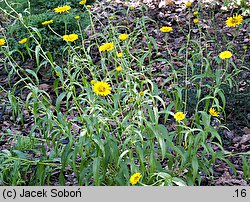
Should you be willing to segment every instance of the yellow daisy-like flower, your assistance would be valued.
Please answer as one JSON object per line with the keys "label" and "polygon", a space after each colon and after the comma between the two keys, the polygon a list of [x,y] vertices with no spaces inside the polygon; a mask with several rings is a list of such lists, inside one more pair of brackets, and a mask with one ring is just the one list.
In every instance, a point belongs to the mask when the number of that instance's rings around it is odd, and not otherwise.
{"label": "yellow daisy-like flower", "polygon": [[223,59],[228,59],[232,57],[232,53],[229,51],[223,51],[225,52],[221,52],[219,55],[220,58]]}
{"label": "yellow daisy-like flower", "polygon": [[130,97],[128,101],[131,103],[135,100],[131,97],[131,99]]}
{"label": "yellow daisy-like flower", "polygon": [[19,44],[25,44],[26,43],[28,39],[27,38],[23,38],[23,39],[19,41]]}
{"label": "yellow daisy-like flower", "polygon": [[236,26],[241,24],[243,20],[243,17],[241,15],[235,14],[237,15],[233,15],[233,17],[229,17],[226,21],[226,25],[229,27],[236,27]]}
{"label": "yellow daisy-like flower", "polygon": [[137,173],[133,174],[130,178],[130,183],[133,185],[137,184],[142,176],[141,173]]}
{"label": "yellow daisy-like flower", "polygon": [[141,91],[138,93],[142,96],[144,96],[144,92],[142,91]]}
{"label": "yellow daisy-like flower", "polygon": [[196,24],[199,23],[199,19],[197,18],[196,18],[192,21]]}
{"label": "yellow daisy-like flower", "polygon": [[112,42],[108,43],[106,43],[102,45],[99,47],[99,51],[103,52],[104,51],[110,51],[114,49],[114,43]]}
{"label": "yellow daisy-like flower", "polygon": [[78,35],[76,34],[69,34],[71,35],[66,35],[62,36],[63,40],[65,40],[67,42],[72,42],[78,39]]}
{"label": "yellow daisy-like flower", "polygon": [[164,26],[160,28],[160,31],[164,33],[167,33],[173,30],[172,27]]}
{"label": "yellow daisy-like flower", "polygon": [[67,12],[72,8],[70,6],[66,5],[64,6],[60,6],[56,8],[54,8],[54,11],[57,13],[62,13]]}
{"label": "yellow daisy-like flower", "polygon": [[94,83],[93,88],[93,90],[97,95],[106,96],[111,93],[111,89],[112,89],[109,84],[103,81],[96,81],[98,82]]}
{"label": "yellow daisy-like flower", "polygon": [[185,3],[186,7],[191,7],[192,3],[189,1]]}
{"label": "yellow daisy-like flower", "polygon": [[118,37],[119,39],[123,41],[127,39],[128,38],[128,34],[120,34]]}
{"label": "yellow daisy-like flower", "polygon": [[198,15],[198,11],[194,11],[193,13],[194,15]]}
{"label": "yellow daisy-like flower", "polygon": [[134,6],[130,6],[130,10],[134,10],[136,8]]}
{"label": "yellow daisy-like flower", "polygon": [[116,67],[117,72],[118,71],[121,71],[123,68],[120,66]]}
{"label": "yellow daisy-like flower", "polygon": [[122,54],[124,53],[120,52],[118,54],[117,52],[117,57],[120,58],[124,55]]}
{"label": "yellow daisy-like flower", "polygon": [[42,25],[48,25],[53,23],[53,20],[48,20],[50,21],[46,21],[42,22]]}
{"label": "yellow daisy-like flower", "polygon": [[174,117],[176,121],[180,121],[184,119],[185,118],[185,114],[182,112],[178,112],[174,114]]}
{"label": "yellow daisy-like flower", "polygon": [[78,3],[81,5],[82,5],[86,4],[87,0],[83,0]]}
{"label": "yellow daisy-like flower", "polygon": [[0,46],[2,46],[6,43],[5,39],[1,38],[3,39],[0,39]]}
{"label": "yellow daisy-like flower", "polygon": [[80,16],[78,15],[76,16],[75,17],[76,20],[80,19]]}
{"label": "yellow daisy-like flower", "polygon": [[209,111],[209,112],[212,116],[219,117],[219,112],[217,112],[214,108],[210,108]]}

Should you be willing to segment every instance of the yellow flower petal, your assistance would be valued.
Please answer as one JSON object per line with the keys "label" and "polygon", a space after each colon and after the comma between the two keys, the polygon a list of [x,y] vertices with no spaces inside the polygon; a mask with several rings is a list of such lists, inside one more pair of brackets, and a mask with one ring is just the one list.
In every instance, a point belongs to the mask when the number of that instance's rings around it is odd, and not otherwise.
{"label": "yellow flower petal", "polygon": [[237,15],[233,15],[233,17],[229,17],[226,21],[226,25],[229,27],[236,27],[236,26],[241,24],[243,21],[243,17],[241,15],[235,14]]}
{"label": "yellow flower petal", "polygon": [[178,112],[174,114],[174,117],[176,121],[180,121],[184,119],[185,118],[185,114],[182,112]]}
{"label": "yellow flower petal", "polygon": [[121,71],[123,68],[120,66],[116,67],[117,72],[118,71]]}
{"label": "yellow flower petal", "polygon": [[81,5],[82,5],[86,4],[87,0],[83,0],[78,3]]}
{"label": "yellow flower petal", "polygon": [[212,116],[219,117],[219,112],[217,112],[214,108],[210,108],[209,111],[209,112]]}
{"label": "yellow flower petal", "polygon": [[76,34],[69,34],[71,35],[66,35],[62,36],[63,40],[65,40],[67,42],[72,42],[78,39],[78,35]]}
{"label": "yellow flower petal", "polygon": [[160,28],[160,31],[164,32],[162,33],[167,33],[173,30],[172,27],[164,26]]}
{"label": "yellow flower petal", "polygon": [[0,39],[0,46],[2,46],[6,43],[5,39]]}
{"label": "yellow flower petal", "polygon": [[130,178],[130,183],[133,185],[137,184],[142,176],[141,173],[137,173],[133,174]]}
{"label": "yellow flower petal", "polygon": [[70,6],[66,5],[64,6],[60,6],[56,8],[54,8],[54,11],[57,13],[62,13],[67,12],[72,8]]}
{"label": "yellow flower petal", "polygon": [[229,51],[223,51],[225,52],[221,52],[219,55],[220,58],[223,59],[228,59],[232,57],[232,53]]}
{"label": "yellow flower petal", "polygon": [[114,43],[112,42],[108,43],[106,43],[102,45],[99,47],[99,51],[103,52],[104,51],[110,51],[114,49]]}
{"label": "yellow flower petal", "polygon": [[20,39],[19,44],[23,44],[27,42],[27,40],[29,39],[25,38],[21,40]]}
{"label": "yellow flower petal", "polygon": [[128,34],[120,34],[118,37],[119,39],[123,41],[127,39],[128,38]]}
{"label": "yellow flower petal", "polygon": [[48,20],[50,21],[46,21],[42,22],[42,25],[48,25],[53,23],[53,20]]}
{"label": "yellow flower petal", "polygon": [[97,82],[93,84],[93,90],[97,95],[106,96],[110,94],[111,93],[111,89],[112,89],[109,84],[103,81],[97,81]]}

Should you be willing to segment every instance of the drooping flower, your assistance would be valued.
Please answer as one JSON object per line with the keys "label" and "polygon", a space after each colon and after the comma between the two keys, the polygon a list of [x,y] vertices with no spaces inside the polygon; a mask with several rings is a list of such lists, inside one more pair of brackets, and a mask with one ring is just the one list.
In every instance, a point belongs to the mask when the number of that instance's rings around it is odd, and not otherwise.
{"label": "drooping flower", "polygon": [[111,89],[112,89],[110,85],[107,83],[103,81],[97,81],[97,82],[93,84],[93,90],[97,95],[106,96],[111,93]]}
{"label": "drooping flower", "polygon": [[46,21],[42,22],[42,25],[48,25],[53,23],[53,20],[48,20],[50,21]]}
{"label": "drooping flower", "polygon": [[119,39],[123,41],[127,39],[128,38],[128,34],[120,34],[118,37]]}
{"label": "drooping flower", "polygon": [[210,108],[209,111],[209,112],[212,116],[219,117],[219,112],[217,112],[214,108]]}
{"label": "drooping flower", "polygon": [[198,15],[198,11],[194,11],[193,13],[194,15]]}
{"label": "drooping flower", "polygon": [[220,53],[219,56],[221,59],[228,59],[232,57],[232,53],[229,51],[224,51]]}
{"label": "drooping flower", "polygon": [[80,19],[80,16],[78,15],[76,16],[75,17],[76,20]]}
{"label": "drooping flower", "polygon": [[99,51],[103,52],[104,51],[110,51],[114,49],[114,43],[112,42],[108,43],[106,43],[102,45],[99,47]]}
{"label": "drooping flower", "polygon": [[173,30],[172,27],[164,26],[160,28],[160,31],[164,33],[167,33]]}
{"label": "drooping flower", "polygon": [[124,53],[120,52],[118,54],[117,52],[117,57],[120,58],[124,55],[122,54]]}
{"label": "drooping flower", "polygon": [[192,21],[196,24],[199,23],[199,19],[197,18],[196,18]]}
{"label": "drooping flower", "polygon": [[83,0],[78,3],[81,5],[82,5],[86,4],[87,0]]}
{"label": "drooping flower", "polygon": [[130,183],[133,185],[137,184],[142,176],[140,172],[139,174],[138,172],[134,174],[130,177]]}
{"label": "drooping flower", "polygon": [[62,13],[67,12],[72,8],[70,6],[66,5],[64,6],[60,6],[56,8],[54,8],[54,11],[57,13]]}
{"label": "drooping flower", "polygon": [[76,34],[69,34],[71,35],[66,35],[62,36],[63,40],[65,40],[67,42],[72,42],[78,39],[78,35]]}
{"label": "drooping flower", "polygon": [[185,118],[185,114],[182,112],[178,112],[174,114],[174,117],[176,121],[180,121],[184,119]]}
{"label": "drooping flower", "polygon": [[5,39],[1,38],[0,41],[0,46],[2,46],[6,43]]}
{"label": "drooping flower", "polygon": [[233,17],[229,17],[226,21],[226,25],[229,27],[236,27],[236,26],[241,24],[243,20],[243,17],[241,15],[235,14],[237,15],[233,15]]}
{"label": "drooping flower", "polygon": [[116,67],[117,72],[118,71],[121,71],[123,68],[120,66]]}
{"label": "drooping flower", "polygon": [[25,44],[26,43],[28,39],[27,38],[23,38],[23,39],[19,41],[19,44]]}
{"label": "drooping flower", "polygon": [[191,7],[192,3],[189,1],[185,3],[186,7]]}

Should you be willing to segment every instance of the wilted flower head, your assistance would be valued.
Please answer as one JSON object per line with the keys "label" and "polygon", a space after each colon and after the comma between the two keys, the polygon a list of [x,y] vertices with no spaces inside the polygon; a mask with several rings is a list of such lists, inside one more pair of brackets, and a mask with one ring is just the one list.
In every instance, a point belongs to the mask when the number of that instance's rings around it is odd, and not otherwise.
{"label": "wilted flower head", "polygon": [[75,17],[76,20],[80,19],[80,16],[78,15],[76,16]]}
{"label": "wilted flower head", "polygon": [[246,50],[248,49],[248,46],[243,46],[243,49]]}

